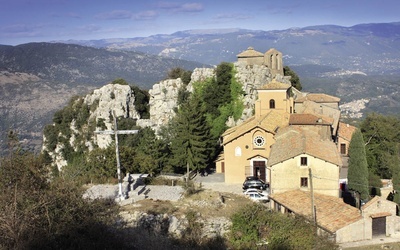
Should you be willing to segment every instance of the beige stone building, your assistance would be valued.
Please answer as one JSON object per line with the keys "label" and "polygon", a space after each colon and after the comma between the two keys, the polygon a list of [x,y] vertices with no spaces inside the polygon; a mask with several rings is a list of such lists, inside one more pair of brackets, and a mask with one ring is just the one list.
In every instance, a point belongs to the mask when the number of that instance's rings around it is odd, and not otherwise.
{"label": "beige stone building", "polygon": [[[222,136],[223,152],[216,161],[216,171],[225,174],[225,183],[243,183],[246,176],[256,176],[266,182],[270,182],[272,192],[282,192],[292,189],[308,186],[307,177],[308,167],[320,166],[312,170],[316,172],[323,170],[323,177],[335,180],[328,182],[320,182],[327,187],[319,187],[322,193],[338,196],[339,176],[342,164],[334,140],[336,136],[340,117],[339,104],[340,99],[335,97],[324,94],[303,93],[293,88],[288,84],[273,80],[257,89],[258,98],[254,107],[254,116],[241,124],[225,131]],[[238,55],[238,61],[249,65],[258,64],[276,69],[275,74],[283,74],[282,57],[282,53],[273,49],[268,50],[265,54],[255,51],[252,47]],[[284,141],[289,135],[298,136],[300,144]],[[301,160],[307,158],[309,162],[298,171],[290,168],[299,166]],[[302,147],[304,141],[310,144],[306,148]],[[317,147],[311,145],[318,142]],[[279,181],[284,175],[286,179]],[[276,148],[277,153],[272,152]]]}
{"label": "beige stone building", "polygon": [[[303,93],[295,89],[290,85],[274,80],[257,89],[258,97],[254,109],[254,116],[237,126],[228,129],[222,136],[223,152],[216,161],[216,171],[224,174],[226,183],[243,183],[246,176],[256,176],[270,184],[270,208],[284,213],[288,213],[304,217],[312,220],[312,205],[311,192],[314,198],[313,202],[316,213],[316,221],[320,234],[327,234],[338,243],[371,239],[378,236],[388,236],[399,233],[400,227],[400,220],[396,213],[397,205],[380,197],[376,197],[371,200],[360,209],[351,206],[342,202],[340,186],[347,178],[347,165],[348,149],[351,138],[356,128],[347,124],[340,122],[339,98],[321,93]],[[282,55],[273,49],[269,55],[257,52],[251,48],[238,55],[238,61],[249,65],[258,64],[278,68],[282,67],[281,61]]]}
{"label": "beige stone building", "polygon": [[217,161],[217,172],[225,173],[225,182],[230,183],[241,183],[246,176],[257,176],[264,181],[268,180],[266,169],[271,147],[275,142],[274,136],[279,128],[286,127],[289,123],[290,114],[293,110],[293,99],[290,95],[290,85],[275,81],[270,82],[258,90],[259,99],[255,104],[255,115],[240,125],[229,129],[222,135],[222,144],[224,148],[224,158]]}
{"label": "beige stone building", "polygon": [[314,192],[339,197],[339,177],[341,165],[341,159],[334,142],[326,135],[326,125],[291,125],[280,130],[275,137],[276,142],[272,147],[267,167],[271,194],[294,190],[300,190],[309,191],[311,186],[312,181]]}
{"label": "beige stone building", "polygon": [[273,48],[269,49],[267,52],[263,53],[259,52],[255,50],[251,47],[248,48],[248,49],[237,55],[238,61],[240,63],[244,63],[248,65],[263,65],[269,68],[272,75],[274,77],[278,74],[282,76],[283,76],[283,68],[282,53],[277,50]]}

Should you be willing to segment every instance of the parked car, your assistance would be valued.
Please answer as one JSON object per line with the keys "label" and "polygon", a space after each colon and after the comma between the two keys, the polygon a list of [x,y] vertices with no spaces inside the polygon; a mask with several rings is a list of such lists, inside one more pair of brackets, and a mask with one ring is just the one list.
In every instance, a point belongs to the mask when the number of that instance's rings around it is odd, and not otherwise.
{"label": "parked car", "polygon": [[245,195],[247,195],[251,193],[262,193],[262,190],[254,188],[249,188],[243,191],[244,196]]}
{"label": "parked car", "polygon": [[251,179],[247,180],[247,177],[243,184],[243,189],[245,190],[251,188],[253,188],[265,190],[269,187],[269,184],[264,183],[262,180],[258,179]]}
{"label": "parked car", "polygon": [[268,195],[264,194],[266,195],[259,193],[253,192],[251,193],[250,193],[246,196],[248,197],[252,200],[254,201],[263,202],[268,202],[269,200]]}
{"label": "parked car", "polygon": [[259,180],[259,178],[255,176],[247,176],[245,180],[246,181],[255,180]]}

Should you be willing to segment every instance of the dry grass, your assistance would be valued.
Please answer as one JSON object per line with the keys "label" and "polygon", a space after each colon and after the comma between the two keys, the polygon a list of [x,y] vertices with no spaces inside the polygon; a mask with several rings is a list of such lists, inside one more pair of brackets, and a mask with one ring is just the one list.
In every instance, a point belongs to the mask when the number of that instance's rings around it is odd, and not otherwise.
{"label": "dry grass", "polygon": [[380,244],[368,246],[364,246],[348,248],[344,248],[347,250],[380,250],[384,249],[393,250],[400,250],[400,243],[383,243],[385,244]]}

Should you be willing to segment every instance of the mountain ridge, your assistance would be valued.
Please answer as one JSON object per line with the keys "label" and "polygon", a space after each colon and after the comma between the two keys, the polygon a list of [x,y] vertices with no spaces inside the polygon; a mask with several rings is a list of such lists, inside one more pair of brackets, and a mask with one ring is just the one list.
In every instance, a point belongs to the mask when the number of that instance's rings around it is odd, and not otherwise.
{"label": "mountain ridge", "polygon": [[[400,74],[400,25],[400,21],[390,23],[375,23],[359,24],[348,27],[336,25],[318,25],[299,28],[291,28],[283,30],[271,30],[267,31],[242,29],[225,29],[208,31],[204,30],[188,30],[180,31],[170,34],[158,34],[146,37],[124,38],[118,41],[105,39],[80,41],[63,41],[70,43],[76,43],[90,46],[126,50],[138,51],[150,54],[196,61],[208,64],[215,65],[222,61],[232,62],[236,60],[236,55],[251,46],[260,51],[266,48],[275,48],[283,52],[286,56],[285,61],[287,65],[295,65],[310,64],[327,65],[343,69],[359,70],[369,74]],[[384,60],[386,65],[381,65]]]}
{"label": "mountain ridge", "polygon": [[14,46],[0,45],[0,69],[6,70],[12,72],[21,72],[35,74],[45,79],[57,82],[66,82],[75,85],[89,82],[98,86],[100,86],[117,78],[123,78],[140,86],[149,89],[153,84],[162,79],[171,68],[177,67],[181,67],[185,69],[192,69],[205,66],[204,64],[177,59],[168,59],[158,56],[146,54],[142,52],[122,51],[110,50],[81,45],[57,43],[46,43],[30,43]]}

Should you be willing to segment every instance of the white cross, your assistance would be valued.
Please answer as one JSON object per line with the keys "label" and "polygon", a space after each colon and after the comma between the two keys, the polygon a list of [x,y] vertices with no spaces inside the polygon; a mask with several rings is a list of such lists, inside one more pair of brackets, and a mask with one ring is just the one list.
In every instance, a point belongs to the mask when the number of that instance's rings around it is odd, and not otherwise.
{"label": "white cross", "polygon": [[119,188],[118,199],[119,197],[120,201],[125,199],[125,197],[122,193],[122,185],[121,172],[119,154],[118,138],[118,134],[134,134],[138,133],[138,130],[118,130],[117,127],[117,121],[115,113],[115,111],[113,111],[114,126],[114,130],[98,131],[94,131],[95,134],[102,134],[115,135],[116,158],[117,160],[117,171]]}

